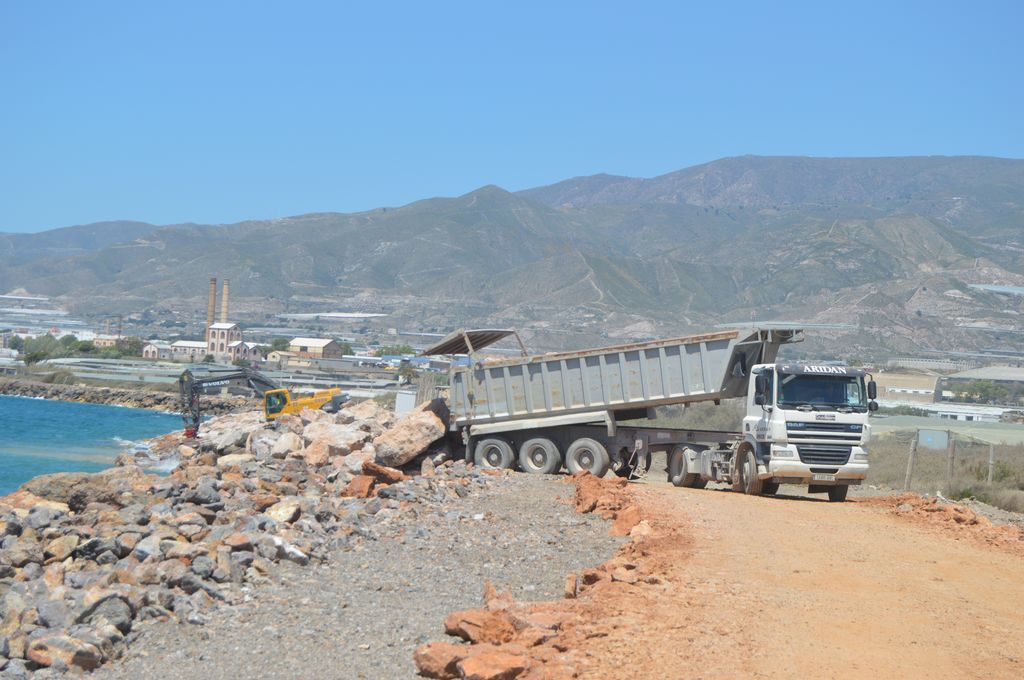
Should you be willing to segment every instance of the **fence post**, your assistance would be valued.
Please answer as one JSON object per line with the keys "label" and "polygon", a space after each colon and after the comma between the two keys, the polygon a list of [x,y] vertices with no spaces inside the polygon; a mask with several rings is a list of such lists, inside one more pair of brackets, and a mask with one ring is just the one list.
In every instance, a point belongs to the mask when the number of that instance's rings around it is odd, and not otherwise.
{"label": "fence post", "polygon": [[948,445],[947,446],[947,479],[946,490],[949,491],[952,485],[954,471],[954,467],[956,443],[954,432],[947,430]]}
{"label": "fence post", "polygon": [[988,468],[987,481],[990,485],[993,480],[994,467],[995,463],[994,448],[994,444],[990,443],[989,446],[989,453]]}
{"label": "fence post", "polygon": [[919,432],[915,431],[914,437],[912,441],[908,461],[904,489],[904,491],[909,491],[914,470],[916,463],[916,456],[919,436]]}

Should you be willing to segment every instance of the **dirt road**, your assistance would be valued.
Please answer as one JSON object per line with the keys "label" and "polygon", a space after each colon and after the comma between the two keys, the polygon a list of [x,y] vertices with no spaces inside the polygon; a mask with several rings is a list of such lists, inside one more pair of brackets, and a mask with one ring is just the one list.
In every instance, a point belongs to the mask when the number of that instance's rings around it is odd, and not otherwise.
{"label": "dirt road", "polygon": [[631,485],[632,494],[655,532],[646,542],[643,570],[663,574],[666,582],[656,587],[617,586],[589,594],[575,603],[584,623],[567,633],[582,678],[850,677],[1024,678],[1024,543],[1016,533],[1011,541],[991,545],[985,531],[953,522],[931,522],[928,513],[907,513],[919,521],[895,515],[893,503],[852,502],[836,504],[801,498],[750,497],[726,491],[677,489],[666,485]]}

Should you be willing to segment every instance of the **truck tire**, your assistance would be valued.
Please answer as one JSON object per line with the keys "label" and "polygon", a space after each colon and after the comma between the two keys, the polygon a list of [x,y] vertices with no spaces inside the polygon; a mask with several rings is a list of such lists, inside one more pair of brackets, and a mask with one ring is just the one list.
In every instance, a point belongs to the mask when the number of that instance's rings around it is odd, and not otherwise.
{"label": "truck tire", "polygon": [[535,438],[526,441],[519,447],[519,461],[520,467],[524,472],[536,474],[555,474],[562,466],[561,456],[555,443],[546,438]]}
{"label": "truck tire", "polygon": [[750,447],[740,450],[739,454],[741,465],[740,473],[741,487],[742,492],[748,495],[761,495],[763,488],[763,482],[757,476],[757,464],[754,452]]}
{"label": "truck tire", "polygon": [[[668,472],[668,481],[679,487],[694,488],[701,489],[706,487],[708,481],[703,479],[700,474],[694,473],[687,473],[680,475],[680,473],[685,471],[687,465],[685,448],[676,448],[671,453],[669,457]],[[677,476],[679,479],[677,484],[676,482]]]}
{"label": "truck tire", "polygon": [[601,477],[609,470],[610,460],[607,451],[603,445],[591,438],[580,438],[571,444],[565,452],[565,464],[570,474],[586,471],[597,477]]}
{"label": "truck tire", "polygon": [[778,491],[781,484],[773,482],[767,481],[762,481],[762,494],[767,495],[775,495]]}
{"label": "truck tire", "polygon": [[849,487],[848,485],[837,485],[829,488],[828,493],[829,502],[843,502],[846,500]]}
{"label": "truck tire", "polygon": [[611,471],[619,477],[630,478],[636,468],[635,462],[631,461],[632,452],[623,447],[614,457],[611,464]]}
{"label": "truck tire", "polygon": [[488,438],[478,441],[474,450],[474,462],[478,467],[497,470],[510,468],[514,460],[514,454],[511,445],[505,440],[498,438]]}

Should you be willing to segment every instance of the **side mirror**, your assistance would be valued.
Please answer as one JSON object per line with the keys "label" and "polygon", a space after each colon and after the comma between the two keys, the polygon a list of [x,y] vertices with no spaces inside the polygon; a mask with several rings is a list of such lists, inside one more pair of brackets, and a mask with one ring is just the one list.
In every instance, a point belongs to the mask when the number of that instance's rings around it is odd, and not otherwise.
{"label": "side mirror", "polygon": [[868,406],[868,410],[871,412],[876,412],[879,408],[878,403],[875,401],[869,401]]}
{"label": "side mirror", "polygon": [[762,406],[766,404],[766,398],[765,394],[759,392],[754,394],[754,401],[756,405],[760,405]]}
{"label": "side mirror", "polygon": [[874,380],[870,380],[867,386],[868,396],[870,400],[875,400],[877,397],[877,385]]}
{"label": "side mirror", "polygon": [[769,381],[767,376],[763,374],[758,374],[755,379],[755,394],[764,396],[768,392],[769,386]]}

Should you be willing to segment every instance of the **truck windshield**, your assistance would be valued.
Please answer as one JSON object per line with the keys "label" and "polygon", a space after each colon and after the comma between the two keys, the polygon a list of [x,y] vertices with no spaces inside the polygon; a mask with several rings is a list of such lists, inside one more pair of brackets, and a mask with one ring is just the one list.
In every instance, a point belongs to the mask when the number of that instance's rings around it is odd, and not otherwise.
{"label": "truck windshield", "polygon": [[819,410],[866,410],[866,403],[862,377],[857,376],[780,375],[777,405],[783,409]]}

